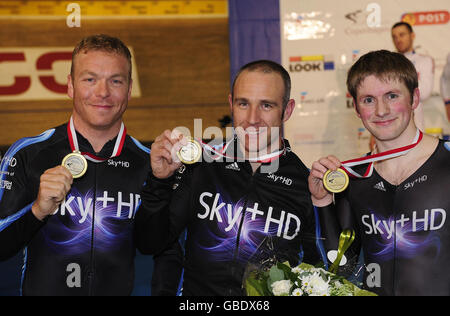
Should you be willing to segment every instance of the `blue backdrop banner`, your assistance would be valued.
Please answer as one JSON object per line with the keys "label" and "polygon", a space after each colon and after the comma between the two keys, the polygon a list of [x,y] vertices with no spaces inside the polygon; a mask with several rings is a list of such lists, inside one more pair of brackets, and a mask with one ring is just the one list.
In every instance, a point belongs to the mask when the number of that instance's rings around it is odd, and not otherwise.
{"label": "blue backdrop banner", "polygon": [[231,83],[240,67],[249,62],[259,59],[268,59],[281,63],[280,24],[280,12],[278,0],[229,0],[229,31],[230,53],[230,61]]}

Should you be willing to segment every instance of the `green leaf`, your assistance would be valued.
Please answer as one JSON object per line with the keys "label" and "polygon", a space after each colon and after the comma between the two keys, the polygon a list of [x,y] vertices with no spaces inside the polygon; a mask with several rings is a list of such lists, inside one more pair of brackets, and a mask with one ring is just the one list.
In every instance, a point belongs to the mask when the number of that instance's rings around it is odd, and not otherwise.
{"label": "green leaf", "polygon": [[284,272],[285,277],[290,280],[294,283],[297,279],[297,274],[293,273],[289,263],[277,263],[277,267]]}
{"label": "green leaf", "polygon": [[264,288],[264,281],[254,279],[250,277],[246,279],[245,283],[245,287],[247,295],[248,296],[265,296],[266,294]]}
{"label": "green leaf", "polygon": [[306,263],[302,263],[299,265],[299,269],[300,268],[304,270],[310,270],[315,268],[314,266]]}
{"label": "green leaf", "polygon": [[327,271],[320,269],[319,272],[320,275],[323,280],[326,281],[332,278],[331,277],[331,276]]}
{"label": "green leaf", "polygon": [[321,268],[325,270],[326,270],[326,269],[325,265],[322,261],[318,263],[313,267],[317,268]]}
{"label": "green leaf", "polygon": [[365,290],[359,288],[355,286],[354,291],[354,296],[378,296],[378,295],[372,292]]}
{"label": "green leaf", "polygon": [[284,280],[285,275],[283,270],[279,269],[276,264],[275,266],[272,266],[269,272],[269,276],[271,281],[271,283],[278,281]]}
{"label": "green leaf", "polygon": [[344,284],[352,286],[353,290],[353,295],[356,296],[378,296],[378,295],[372,292],[365,290],[361,289],[351,282],[347,280],[343,279]]}
{"label": "green leaf", "polygon": [[267,287],[271,294],[273,294],[272,289],[272,284],[275,282],[279,281],[284,280],[285,276],[283,270],[279,269],[276,264],[275,266],[274,264],[269,271],[269,276],[267,280]]}

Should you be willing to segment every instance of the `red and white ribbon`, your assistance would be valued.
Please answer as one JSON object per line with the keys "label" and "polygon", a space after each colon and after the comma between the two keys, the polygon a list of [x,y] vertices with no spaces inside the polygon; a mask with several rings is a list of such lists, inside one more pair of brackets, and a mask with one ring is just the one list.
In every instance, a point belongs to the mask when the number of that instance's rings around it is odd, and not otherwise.
{"label": "red and white ribbon", "polygon": [[[423,133],[418,129],[417,130],[416,135],[412,143],[409,145],[395,149],[363,157],[345,161],[342,162],[341,168],[350,176],[358,178],[367,178],[372,175],[374,166],[374,162],[388,159],[393,158],[407,154],[411,150],[421,141],[423,137]],[[370,162],[370,164],[363,175],[361,175],[350,168],[357,165],[365,164]]]}
{"label": "red and white ribbon", "polygon": [[[106,160],[114,157],[119,156],[122,150],[126,136],[126,129],[122,121],[119,133],[117,137],[115,145],[111,156],[107,158],[98,157],[88,152],[80,152],[87,160],[98,163],[106,161]],[[72,151],[80,151],[77,139],[76,133],[73,122],[73,117],[71,117],[69,122],[67,126],[68,137]]]}
{"label": "red and white ribbon", "polygon": [[[217,160],[222,157],[228,159],[233,160],[237,159],[237,157],[227,156],[225,152],[229,146],[234,140],[234,138],[233,138],[222,146],[223,147],[219,150],[205,143],[200,140],[198,140],[201,145],[208,150],[212,152],[217,155],[216,156],[211,158],[214,160]],[[277,151],[272,153],[252,158],[244,159],[250,161],[248,162],[265,163],[269,163],[274,160],[278,158],[285,153],[286,149],[283,142],[283,149]]]}

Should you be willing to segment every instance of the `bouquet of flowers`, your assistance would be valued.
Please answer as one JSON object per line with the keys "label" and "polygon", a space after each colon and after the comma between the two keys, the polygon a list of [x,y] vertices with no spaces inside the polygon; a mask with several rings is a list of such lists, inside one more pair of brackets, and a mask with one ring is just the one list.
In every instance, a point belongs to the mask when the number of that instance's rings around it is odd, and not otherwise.
{"label": "bouquet of flowers", "polygon": [[245,289],[248,296],[377,296],[374,293],[361,289],[346,279],[321,268],[317,268],[309,264],[303,263],[292,269],[288,263],[282,263],[278,262],[268,269],[262,270],[256,270],[249,272],[244,282]]}

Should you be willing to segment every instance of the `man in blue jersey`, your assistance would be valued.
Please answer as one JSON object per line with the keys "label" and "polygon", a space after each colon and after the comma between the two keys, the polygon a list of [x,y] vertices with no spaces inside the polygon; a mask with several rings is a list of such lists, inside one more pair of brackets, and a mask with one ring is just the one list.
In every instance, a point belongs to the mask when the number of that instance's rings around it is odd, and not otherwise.
{"label": "man in blue jersey", "polygon": [[[379,156],[369,156],[359,165],[353,167],[334,156],[324,157],[313,163],[309,179],[309,186],[314,204],[318,209],[324,241],[330,263],[335,260],[341,231],[348,229],[356,232],[356,241],[339,264],[344,267],[358,257],[362,246],[367,272],[364,278],[364,285],[381,295],[450,295],[450,276],[446,271],[450,257],[450,225],[446,212],[450,210],[450,200],[447,189],[450,185],[450,143],[420,133],[413,119],[413,112],[420,102],[417,74],[413,64],[403,55],[386,51],[375,51],[362,56],[349,70],[347,82],[348,89],[353,98],[357,115],[375,138],[376,147],[373,153]],[[353,176],[346,191],[334,195],[324,188],[323,180],[326,170],[335,170],[343,166]],[[383,160],[369,161],[381,156]]]}
{"label": "man in blue jersey", "polygon": [[[134,236],[135,217],[152,217],[152,214],[135,214],[140,202],[140,193],[150,169],[148,149],[126,133],[122,117],[131,96],[131,53],[119,39],[105,35],[95,35],[84,38],[74,49],[71,72],[68,78],[68,94],[73,100],[73,113],[68,123],[46,131],[39,136],[21,139],[11,146],[1,162],[0,215],[0,260],[8,259],[25,247],[25,259],[22,289],[23,295],[129,295],[133,289],[134,273],[135,237],[140,240],[141,236]],[[164,233],[157,230],[164,218],[155,218],[153,227],[148,227],[145,237],[147,252],[159,252],[165,244]]]}
{"label": "man in blue jersey", "polygon": [[304,262],[315,264],[319,259],[316,247],[316,233],[315,218],[307,185],[308,169],[290,148],[288,141],[283,138],[280,130],[294,110],[295,102],[290,97],[290,76],[280,64],[266,60],[260,60],[244,65],[236,76],[229,99],[236,135],[217,151],[218,156],[227,159],[209,159],[214,155],[205,150],[202,161],[184,165],[172,155],[184,140],[168,130],[156,138],[152,146],[152,176],[142,194],[142,207],[170,214],[170,233],[175,240],[186,227],[187,234],[184,258],[184,271],[183,294],[190,296],[232,296],[245,294],[242,286],[247,265],[269,263],[273,260],[288,261],[295,266],[302,249]]}

